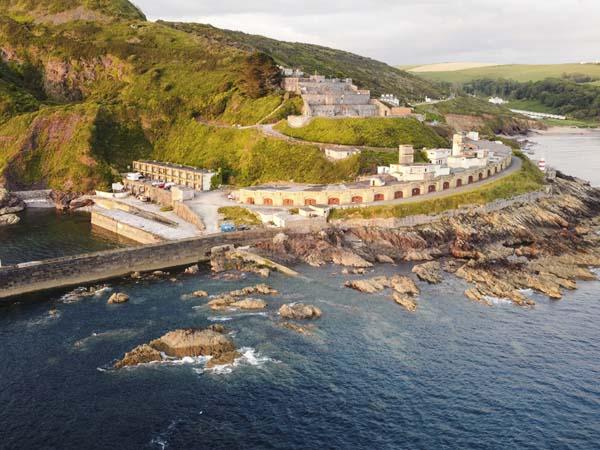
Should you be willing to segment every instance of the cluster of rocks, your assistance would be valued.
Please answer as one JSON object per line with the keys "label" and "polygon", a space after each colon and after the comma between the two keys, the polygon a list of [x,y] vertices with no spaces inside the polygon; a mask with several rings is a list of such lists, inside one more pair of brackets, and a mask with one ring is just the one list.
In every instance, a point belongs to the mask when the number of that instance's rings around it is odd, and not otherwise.
{"label": "cluster of rocks", "polygon": [[390,263],[394,261],[427,262],[414,268],[414,274],[421,280],[428,283],[440,283],[443,271],[457,275],[472,285],[465,293],[468,298],[488,303],[491,296],[509,299],[517,305],[530,306],[535,303],[522,293],[522,289],[532,289],[554,299],[561,298],[565,290],[574,289],[578,280],[596,279],[596,275],[589,270],[590,266],[600,267],[600,189],[594,188],[587,183],[558,173],[556,179],[551,181],[552,195],[532,201],[515,203],[500,210],[485,212],[473,210],[433,223],[402,229],[338,226],[316,233],[289,235],[286,239],[266,240],[255,245],[263,255],[288,262],[302,262],[315,266],[331,263],[346,266],[345,273],[362,273],[375,263]]}
{"label": "cluster of rocks", "polygon": [[207,364],[207,368],[234,363],[235,359],[241,356],[231,338],[227,336],[225,328],[219,325],[214,325],[206,329],[181,329],[169,332],[163,336],[146,344],[141,345],[126,353],[123,358],[114,364],[114,368],[133,366],[177,358],[207,356],[211,357]]}
{"label": "cluster of rocks", "polygon": [[346,281],[345,286],[363,293],[374,294],[389,289],[393,290],[392,298],[395,302],[409,311],[414,312],[417,308],[416,297],[419,295],[420,291],[413,280],[405,276],[399,275],[395,275],[391,277],[381,276],[368,279]]}
{"label": "cluster of rocks", "polygon": [[6,189],[0,187],[0,226],[14,225],[20,222],[20,218],[15,214],[24,210],[25,206],[24,202],[15,195],[11,193]]}
{"label": "cluster of rocks", "polygon": [[[275,295],[279,292],[265,284],[259,284],[259,285],[247,287],[242,289],[233,291],[219,295],[212,299],[208,304],[211,309],[215,311],[221,311],[234,309],[249,310],[259,310],[264,309],[268,306],[265,300],[247,297],[253,295]],[[239,298],[246,297],[243,299]]]}
{"label": "cluster of rocks", "polygon": [[63,211],[74,210],[94,205],[94,202],[92,198],[81,193],[57,191],[53,190],[50,194],[50,198],[54,203],[57,210]]}

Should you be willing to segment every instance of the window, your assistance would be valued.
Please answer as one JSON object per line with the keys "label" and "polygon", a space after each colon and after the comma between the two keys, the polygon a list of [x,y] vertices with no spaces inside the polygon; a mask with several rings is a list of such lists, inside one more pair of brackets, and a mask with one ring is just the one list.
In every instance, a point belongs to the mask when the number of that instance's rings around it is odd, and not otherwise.
{"label": "window", "polygon": [[456,182],[456,187],[461,187],[463,183],[462,179],[458,179]]}
{"label": "window", "polygon": [[420,188],[413,188],[412,191],[412,196],[419,196],[421,193]]}
{"label": "window", "polygon": [[310,199],[305,199],[305,205],[308,206],[313,206],[317,203],[315,199],[312,199],[308,198]]}
{"label": "window", "polygon": [[264,198],[263,201],[263,205],[268,206],[272,206],[273,204],[273,200],[269,198]]}
{"label": "window", "polygon": [[434,185],[430,185],[428,188],[428,192],[431,193],[436,192],[436,186]]}
{"label": "window", "polygon": [[394,194],[394,198],[396,199],[400,199],[403,198],[403,192],[401,191],[396,191]]}
{"label": "window", "polygon": [[254,198],[250,197],[249,196],[246,200],[246,204],[253,205],[255,204],[255,202]]}
{"label": "window", "polygon": [[351,200],[352,203],[359,204],[363,202],[363,198],[360,196],[353,196]]}
{"label": "window", "polygon": [[283,201],[283,205],[286,206],[292,206],[294,205],[294,201],[291,199],[284,199]]}
{"label": "window", "polygon": [[443,190],[447,190],[450,189],[450,183],[448,182],[444,182],[443,185]]}
{"label": "window", "polygon": [[380,201],[384,201],[385,197],[384,199],[384,194],[375,194],[374,199],[375,202]]}
{"label": "window", "polygon": [[338,198],[329,198],[328,200],[328,204],[331,205],[340,205],[340,199]]}

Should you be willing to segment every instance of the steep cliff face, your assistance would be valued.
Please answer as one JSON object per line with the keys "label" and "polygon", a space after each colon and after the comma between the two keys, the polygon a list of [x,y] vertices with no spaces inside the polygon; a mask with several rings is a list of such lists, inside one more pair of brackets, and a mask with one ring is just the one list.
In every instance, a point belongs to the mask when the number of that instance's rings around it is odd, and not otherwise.
{"label": "steep cliff face", "polygon": [[46,109],[38,112],[16,117],[0,126],[0,141],[4,144],[0,159],[0,171],[3,175],[1,182],[11,189],[21,189],[49,187],[65,191],[71,190],[88,191],[96,187],[106,187],[106,180],[111,172],[108,164],[96,155],[93,148],[93,135],[99,109],[82,106],[76,107]]}

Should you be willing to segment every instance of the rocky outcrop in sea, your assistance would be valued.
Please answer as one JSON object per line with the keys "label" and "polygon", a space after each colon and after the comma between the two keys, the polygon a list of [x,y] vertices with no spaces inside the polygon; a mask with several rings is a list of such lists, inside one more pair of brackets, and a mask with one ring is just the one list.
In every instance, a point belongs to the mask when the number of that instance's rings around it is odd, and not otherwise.
{"label": "rocky outcrop in sea", "polygon": [[5,188],[0,188],[0,226],[13,225],[20,222],[20,218],[15,213],[22,212],[25,208],[24,202],[15,195],[11,193]]}

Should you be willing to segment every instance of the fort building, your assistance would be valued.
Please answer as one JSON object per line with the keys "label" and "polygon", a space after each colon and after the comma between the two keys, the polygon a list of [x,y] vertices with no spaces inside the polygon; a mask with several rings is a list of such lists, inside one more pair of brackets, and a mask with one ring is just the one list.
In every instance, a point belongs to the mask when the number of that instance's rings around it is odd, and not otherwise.
{"label": "fort building", "polygon": [[133,161],[133,169],[144,176],[148,180],[169,183],[173,183],[176,185],[190,188],[199,191],[207,191],[211,189],[212,180],[216,173],[211,171],[188,166],[156,161]]}
{"label": "fort building", "polygon": [[287,184],[278,184],[257,186],[240,189],[235,195],[238,202],[242,204],[285,207],[298,207],[316,205],[342,206],[396,200],[424,195],[437,192],[455,189],[486,179],[504,171],[512,164],[512,150],[501,142],[479,141],[475,143],[463,135],[454,137],[455,149],[438,149],[426,150],[431,163],[415,163],[413,146],[399,146],[399,162],[386,167],[378,167],[377,174],[359,178],[356,182],[325,185]]}

